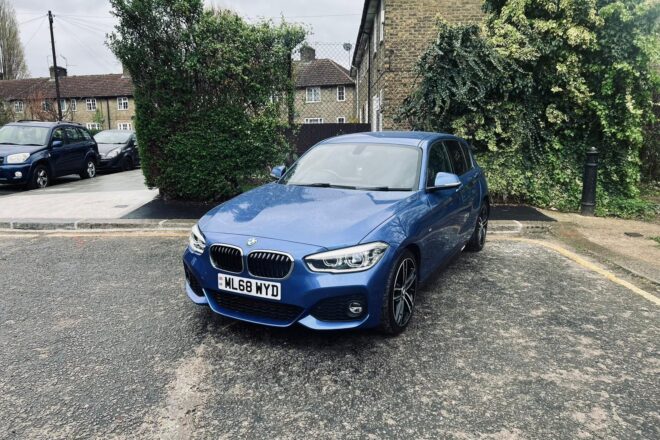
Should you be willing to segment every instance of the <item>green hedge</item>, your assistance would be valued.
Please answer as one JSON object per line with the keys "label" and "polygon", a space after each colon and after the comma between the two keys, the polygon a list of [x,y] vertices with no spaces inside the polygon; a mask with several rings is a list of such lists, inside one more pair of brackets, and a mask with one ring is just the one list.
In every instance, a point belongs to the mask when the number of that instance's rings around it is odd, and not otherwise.
{"label": "green hedge", "polygon": [[290,149],[282,133],[286,127],[285,108],[292,98],[293,86],[289,75],[291,51],[304,40],[305,33],[301,28],[284,24],[276,26],[271,23],[249,24],[232,12],[204,8],[202,0],[111,0],[119,22],[116,32],[110,36],[109,45],[131,74],[135,85],[136,113],[135,125],[147,184],[158,188],[168,198],[201,201],[220,200],[236,195],[256,177],[264,175],[268,165],[279,163]]}
{"label": "green hedge", "polygon": [[626,200],[636,200],[639,194],[641,148],[645,143],[644,127],[653,123],[653,93],[658,91],[651,65],[657,62],[659,4],[640,0],[567,0],[562,2],[531,0],[487,0],[485,4],[486,18],[482,26],[455,26],[439,22],[437,40],[422,57],[418,66],[419,79],[417,87],[401,111],[400,119],[409,121],[416,129],[453,132],[472,141],[487,172],[493,195],[501,201],[527,202],[540,206],[574,211],[579,206],[585,153],[591,146],[600,150],[599,202],[615,209]]}

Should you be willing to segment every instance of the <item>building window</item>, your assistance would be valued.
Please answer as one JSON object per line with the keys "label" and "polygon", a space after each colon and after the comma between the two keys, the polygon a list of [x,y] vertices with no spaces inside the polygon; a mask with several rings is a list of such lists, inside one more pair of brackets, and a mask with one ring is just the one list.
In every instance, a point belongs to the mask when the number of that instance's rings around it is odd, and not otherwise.
{"label": "building window", "polygon": [[337,89],[337,101],[342,102],[346,100],[346,91],[345,86],[338,86]]}
{"label": "building window", "polygon": [[76,112],[77,110],[77,100],[75,99],[71,99],[70,102],[70,108],[72,112]]}
{"label": "building window", "polygon": [[67,105],[67,101],[64,99],[60,99],[60,105],[62,112],[66,112],[68,109]]}
{"label": "building window", "polygon": [[17,113],[23,113],[24,111],[24,102],[22,101],[15,101],[14,104],[14,111]]}
{"label": "building window", "polygon": [[119,122],[118,125],[118,129],[121,130],[132,130],[132,125],[131,123],[123,122]]}
{"label": "building window", "polygon": [[346,118],[342,116],[343,117],[338,117],[337,119],[337,123],[341,124],[345,124],[346,122]]}
{"label": "building window", "polygon": [[87,111],[96,111],[97,109],[97,102],[95,98],[87,98],[86,101],[86,105]]}
{"label": "building window", "polygon": [[86,128],[89,130],[100,130],[101,128],[100,124],[98,123],[86,123]]}
{"label": "building window", "polygon": [[308,87],[306,90],[306,102],[309,103],[314,103],[321,102],[321,88],[319,87]]}
{"label": "building window", "polygon": [[323,124],[324,122],[323,118],[305,118],[304,123],[307,124]]}
{"label": "building window", "polygon": [[118,96],[117,101],[118,110],[128,110],[129,108],[129,99],[126,97],[119,97]]}
{"label": "building window", "polygon": [[51,111],[51,102],[49,101],[44,100],[43,102],[42,100],[42,111],[47,112]]}

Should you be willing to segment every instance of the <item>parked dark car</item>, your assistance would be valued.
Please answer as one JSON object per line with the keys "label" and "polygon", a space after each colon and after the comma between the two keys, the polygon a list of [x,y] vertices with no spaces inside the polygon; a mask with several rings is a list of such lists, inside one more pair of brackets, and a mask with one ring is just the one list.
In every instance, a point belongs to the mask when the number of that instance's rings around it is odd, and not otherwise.
{"label": "parked dark car", "polygon": [[98,145],[100,157],[99,169],[120,169],[124,171],[133,169],[140,164],[136,135],[133,131],[125,130],[107,130],[97,133],[94,137]]}
{"label": "parked dark car", "polygon": [[31,189],[48,187],[56,177],[74,174],[78,174],[82,179],[95,177],[99,157],[97,145],[94,139],[84,127],[70,122],[54,122],[21,121],[5,125],[0,130],[0,183],[19,184],[27,185]]}

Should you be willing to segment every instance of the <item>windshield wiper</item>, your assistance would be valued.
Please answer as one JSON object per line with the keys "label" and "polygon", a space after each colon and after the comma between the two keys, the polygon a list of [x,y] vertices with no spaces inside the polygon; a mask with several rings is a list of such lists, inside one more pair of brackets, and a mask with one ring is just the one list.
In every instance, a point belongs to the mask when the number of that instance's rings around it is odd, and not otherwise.
{"label": "windshield wiper", "polygon": [[357,189],[368,191],[374,191],[379,192],[377,191],[388,192],[396,192],[398,191],[407,192],[412,190],[409,188],[404,188],[388,187],[384,186],[382,187],[358,187]]}
{"label": "windshield wiper", "polygon": [[310,187],[323,188],[328,188],[347,189],[356,189],[358,188],[354,186],[338,185],[327,183],[311,183],[309,184],[295,184],[293,185],[300,186]]}

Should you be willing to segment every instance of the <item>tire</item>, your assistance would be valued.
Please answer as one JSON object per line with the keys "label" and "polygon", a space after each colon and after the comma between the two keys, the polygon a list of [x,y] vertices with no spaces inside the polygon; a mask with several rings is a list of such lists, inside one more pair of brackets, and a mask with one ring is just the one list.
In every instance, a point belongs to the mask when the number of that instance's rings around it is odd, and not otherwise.
{"label": "tire", "polygon": [[125,156],[122,160],[121,165],[121,170],[124,171],[129,171],[134,169],[133,159],[129,156]]}
{"label": "tire", "polygon": [[90,158],[88,158],[85,162],[85,167],[81,171],[79,174],[81,179],[88,179],[96,177],[96,164],[94,160]]}
{"label": "tire", "polygon": [[[397,260],[393,266],[388,277],[386,290],[383,296],[383,301],[381,311],[381,317],[380,330],[384,333],[390,335],[396,335],[401,333],[408,325],[414,313],[415,301],[415,296],[418,285],[418,265],[415,257],[410,251],[406,250]],[[409,286],[401,290],[404,283]]]}
{"label": "tire", "polygon": [[484,202],[481,209],[473,234],[467,244],[465,249],[470,252],[480,252],[485,246],[487,234],[488,224],[488,215],[489,211],[487,203]]}
{"label": "tire", "polygon": [[28,184],[28,189],[41,189],[45,188],[49,186],[51,182],[50,177],[51,179],[50,173],[48,169],[45,165],[37,165],[33,171],[30,181]]}

